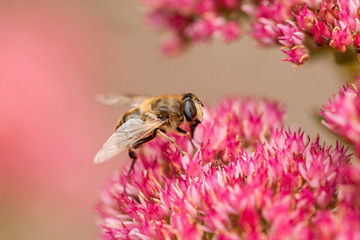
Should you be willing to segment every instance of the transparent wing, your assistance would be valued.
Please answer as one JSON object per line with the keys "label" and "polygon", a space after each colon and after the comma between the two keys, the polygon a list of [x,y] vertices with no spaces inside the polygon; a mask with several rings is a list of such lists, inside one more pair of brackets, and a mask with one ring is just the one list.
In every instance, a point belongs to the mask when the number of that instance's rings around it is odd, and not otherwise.
{"label": "transparent wing", "polygon": [[125,105],[129,105],[133,107],[137,106],[143,101],[146,99],[150,98],[150,96],[133,95],[129,94],[110,93],[108,94],[101,95],[97,95],[96,94],[95,99],[99,102],[106,105],[111,106],[117,107]]}
{"label": "transparent wing", "polygon": [[98,153],[96,155],[94,159],[94,163],[100,163],[105,161],[113,157],[119,153],[126,148],[130,147],[138,141],[152,135],[155,130],[165,123],[165,122],[161,120],[150,114],[145,122],[138,118],[131,119],[127,120],[124,124],[119,127],[105,143]]}

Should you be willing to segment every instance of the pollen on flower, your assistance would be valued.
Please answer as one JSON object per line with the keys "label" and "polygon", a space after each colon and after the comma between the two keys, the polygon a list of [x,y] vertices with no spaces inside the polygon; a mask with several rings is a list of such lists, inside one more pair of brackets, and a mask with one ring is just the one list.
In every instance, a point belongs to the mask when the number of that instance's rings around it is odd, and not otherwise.
{"label": "pollen on flower", "polygon": [[101,239],[326,239],[333,238],[360,239],[360,205],[355,203],[360,201],[359,187],[360,179],[357,175],[360,171],[349,164],[350,157],[341,143],[333,147],[321,142],[319,138],[312,140],[302,131],[284,130],[283,121],[285,110],[279,103],[265,99],[233,97],[223,100],[214,107],[205,108],[203,121],[194,132],[194,140],[198,146],[195,150],[185,136],[172,135],[178,144],[188,155],[183,156],[164,139],[158,138],[144,145],[132,172],[128,175],[129,162],[125,168],[113,174],[101,194],[97,209],[100,217]]}

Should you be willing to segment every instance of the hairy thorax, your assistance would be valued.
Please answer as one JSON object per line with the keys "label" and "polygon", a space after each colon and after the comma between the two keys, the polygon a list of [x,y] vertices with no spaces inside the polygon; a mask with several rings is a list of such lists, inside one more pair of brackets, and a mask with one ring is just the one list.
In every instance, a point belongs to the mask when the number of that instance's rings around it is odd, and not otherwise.
{"label": "hairy thorax", "polygon": [[151,112],[158,118],[166,122],[162,128],[160,129],[167,131],[175,129],[182,123],[184,119],[182,111],[181,100],[176,96],[173,97],[159,98],[152,102],[150,106],[150,112]]}
{"label": "hairy thorax", "polygon": [[116,126],[116,129],[122,125],[123,123],[132,118],[139,118],[145,122],[148,121],[148,113],[150,113],[159,119],[164,120],[164,124],[160,129],[166,132],[176,129],[184,120],[183,111],[182,107],[181,100],[178,96],[174,95],[165,95],[148,99],[143,102],[137,107],[131,109],[123,115]]}

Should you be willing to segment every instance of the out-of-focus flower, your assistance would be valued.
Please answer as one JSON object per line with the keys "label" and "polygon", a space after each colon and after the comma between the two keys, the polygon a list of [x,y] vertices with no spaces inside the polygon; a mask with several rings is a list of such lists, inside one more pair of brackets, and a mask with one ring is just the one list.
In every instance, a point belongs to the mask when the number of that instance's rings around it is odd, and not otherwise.
{"label": "out-of-focus flower", "polygon": [[186,37],[191,39],[196,42],[205,41],[209,39],[209,36],[213,35],[220,28],[218,27],[222,25],[222,20],[218,19],[213,16],[209,16],[209,17],[197,21],[186,29],[185,33]]}
{"label": "out-of-focus flower", "polygon": [[[106,78],[107,73],[118,70],[123,61],[128,61],[127,45],[118,38],[116,42],[114,31],[104,21],[103,16],[97,15],[92,11],[92,1],[81,4],[77,1],[14,1],[0,1],[0,67],[0,187],[1,196],[0,201],[0,239],[32,239],[36,238],[57,240],[70,239],[90,239],[95,231],[90,210],[97,195],[96,188],[112,166],[94,166],[91,162],[94,152],[88,149],[96,149],[101,143],[101,138],[107,135],[97,126],[106,125],[107,115],[101,113],[102,107],[94,102],[93,98],[103,83],[99,83],[99,76]],[[121,59],[114,53],[116,49],[124,49]],[[104,63],[103,58],[107,58],[109,62]]]}
{"label": "out-of-focus flower", "polygon": [[188,153],[183,158],[177,150],[164,139],[158,138],[145,145],[131,174],[127,175],[129,165],[113,175],[102,193],[97,209],[101,217],[102,239],[269,239],[331,239],[335,238],[356,239],[360,236],[360,207],[354,204],[360,199],[353,190],[359,180],[356,176],[357,170],[348,164],[350,158],[343,146],[339,144],[333,147],[320,144],[319,137],[313,141],[300,130],[296,132],[283,130],[284,109],[277,103],[262,99],[242,98],[233,98],[222,101],[217,107],[205,109],[204,119],[195,132],[194,139],[199,145],[197,150],[193,148],[186,137],[173,135],[180,147]]}
{"label": "out-of-focus flower", "polygon": [[328,102],[319,113],[324,117],[323,124],[335,133],[343,137],[354,146],[356,157],[354,160],[352,165],[347,165],[341,169],[341,173],[346,179],[339,190],[338,199],[338,207],[335,215],[326,213],[321,213],[316,221],[319,227],[318,232],[321,239],[332,239],[334,230],[339,228],[339,222],[342,222],[343,228],[341,238],[346,239],[355,239],[360,238],[360,234],[352,230],[359,227],[360,211],[360,139],[360,97],[359,93],[360,79],[356,77],[357,83],[351,88],[348,83],[339,91],[338,95],[334,95],[332,102],[330,99]]}
{"label": "out-of-focus flower", "polygon": [[284,61],[288,61],[293,63],[297,66],[300,65],[307,60],[309,56],[307,52],[305,47],[302,45],[298,45],[288,50],[281,50],[290,57],[287,58],[282,60]]}
{"label": "out-of-focus flower", "polygon": [[224,40],[228,42],[235,40],[239,37],[241,33],[241,29],[238,23],[234,21],[233,22],[229,22],[224,25],[221,30]]}
{"label": "out-of-focus flower", "polygon": [[[259,44],[267,46],[276,44],[286,47],[285,54],[300,46],[308,53],[326,44],[340,52],[345,52],[353,43],[356,53],[360,52],[357,37],[360,31],[360,19],[359,14],[360,0],[293,0],[289,1],[281,0],[258,0],[254,1],[228,0],[188,0],[184,1],[172,0],[142,0],[149,11],[149,17],[154,26],[159,27],[176,35],[177,39],[181,39],[181,44],[185,46],[191,43],[213,39],[221,35],[225,41],[235,40],[240,36],[239,31],[243,16],[247,15],[251,20],[251,26],[250,35],[254,37]],[[303,64],[307,58],[302,58],[302,61],[296,61],[291,58],[283,59],[299,65]]]}
{"label": "out-of-focus flower", "polygon": [[181,52],[183,47],[183,43],[182,45],[180,38],[179,40],[178,37],[179,36],[173,35],[166,38],[162,45],[162,49],[161,50],[164,55],[169,56],[173,56]]}
{"label": "out-of-focus flower", "polygon": [[358,157],[360,158],[360,96],[359,91],[360,83],[360,79],[356,77],[357,83],[353,85],[352,89],[349,84],[345,85],[339,92],[338,95],[334,95],[332,102],[330,99],[327,104],[323,106],[323,110],[320,111],[320,114],[325,117],[323,124],[332,131],[342,136],[352,144],[354,145]]}

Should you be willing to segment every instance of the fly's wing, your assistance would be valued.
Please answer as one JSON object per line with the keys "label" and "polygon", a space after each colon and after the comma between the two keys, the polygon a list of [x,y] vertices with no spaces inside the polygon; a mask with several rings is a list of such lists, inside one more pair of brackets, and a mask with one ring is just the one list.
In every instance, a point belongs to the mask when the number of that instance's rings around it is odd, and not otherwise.
{"label": "fly's wing", "polygon": [[165,123],[151,114],[150,114],[145,122],[138,118],[129,119],[117,129],[107,141],[96,155],[94,159],[94,163],[100,163],[105,161],[113,157],[119,153],[126,148],[131,146],[140,140],[150,136],[154,133],[154,131]]}
{"label": "fly's wing", "polygon": [[97,95],[95,98],[97,101],[103,104],[110,106],[117,107],[125,105],[129,105],[133,107],[140,105],[144,100],[150,98],[150,96],[133,95],[129,94],[123,94],[112,93],[108,94],[102,95]]}

